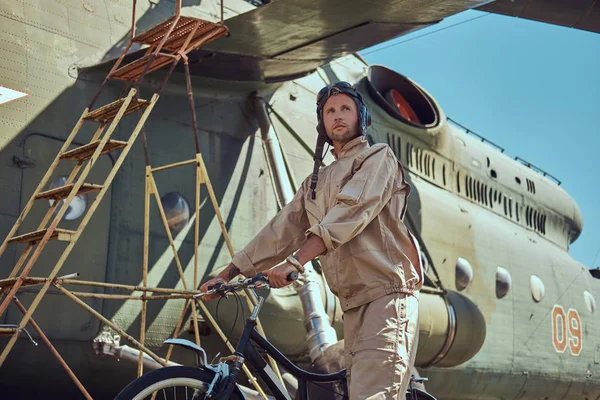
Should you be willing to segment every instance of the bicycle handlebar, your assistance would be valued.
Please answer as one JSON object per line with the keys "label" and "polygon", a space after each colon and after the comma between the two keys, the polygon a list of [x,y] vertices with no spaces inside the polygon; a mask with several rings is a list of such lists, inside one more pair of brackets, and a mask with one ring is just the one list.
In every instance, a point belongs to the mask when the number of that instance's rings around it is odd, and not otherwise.
{"label": "bicycle handlebar", "polygon": [[[259,273],[252,277],[239,279],[239,280],[223,284],[219,283],[214,286],[209,286],[209,291],[195,295],[194,297],[199,297],[214,294],[218,294],[221,296],[225,296],[230,293],[240,291],[246,288],[253,289],[266,289],[270,288],[269,282],[267,276]],[[287,277],[287,281],[290,282],[296,281],[299,277],[298,272],[291,272]]]}

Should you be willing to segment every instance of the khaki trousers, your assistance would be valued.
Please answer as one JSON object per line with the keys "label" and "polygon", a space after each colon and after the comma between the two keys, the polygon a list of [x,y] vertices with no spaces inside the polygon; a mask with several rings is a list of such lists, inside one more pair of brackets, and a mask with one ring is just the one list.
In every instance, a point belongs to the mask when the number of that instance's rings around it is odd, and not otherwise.
{"label": "khaki trousers", "polygon": [[350,400],[404,400],[410,378],[409,365],[413,364],[418,342],[418,291],[412,295],[397,293],[386,295],[372,302],[344,312],[345,357],[347,373],[347,381]]}

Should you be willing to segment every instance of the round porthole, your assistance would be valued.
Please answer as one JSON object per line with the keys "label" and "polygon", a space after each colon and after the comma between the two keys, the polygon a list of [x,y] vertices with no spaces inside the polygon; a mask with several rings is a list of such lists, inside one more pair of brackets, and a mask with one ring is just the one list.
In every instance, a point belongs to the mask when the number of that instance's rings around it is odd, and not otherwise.
{"label": "round porthole", "polygon": [[497,267],[496,276],[496,298],[500,299],[506,296],[510,290],[512,281],[510,273],[502,267]]}
{"label": "round porthole", "polygon": [[584,300],[587,308],[590,313],[594,313],[596,308],[596,302],[594,297],[590,292],[586,291],[584,291]]}
{"label": "round porthole", "polygon": [[533,299],[537,302],[541,302],[545,294],[545,289],[544,285],[542,281],[538,276],[534,275],[532,275],[530,280],[531,292]]}
{"label": "round porthole", "polygon": [[173,233],[177,233],[181,231],[190,220],[190,209],[186,200],[178,193],[174,192],[171,192],[164,195],[161,199],[161,203],[165,213],[169,227]]}
{"label": "round porthole", "polygon": [[[75,220],[81,217],[85,211],[87,207],[88,198],[87,194],[82,194],[74,197],[69,206],[63,217],[64,220],[70,221]],[[65,185],[67,180],[67,176],[60,176],[51,182],[48,189],[55,189],[61,187]],[[64,198],[57,207],[54,212],[55,216],[59,211],[65,202]],[[50,198],[49,203],[51,207],[54,204],[55,200]]]}
{"label": "round porthole", "polygon": [[461,291],[468,287],[471,282],[473,278],[473,270],[471,264],[465,259],[459,257],[456,263],[455,274],[455,285],[457,290]]}

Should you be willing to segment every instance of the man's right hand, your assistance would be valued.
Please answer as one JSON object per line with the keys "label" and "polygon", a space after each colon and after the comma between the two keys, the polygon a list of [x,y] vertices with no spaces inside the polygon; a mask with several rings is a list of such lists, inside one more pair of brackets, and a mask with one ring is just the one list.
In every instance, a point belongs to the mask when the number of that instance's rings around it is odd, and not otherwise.
{"label": "man's right hand", "polygon": [[[227,281],[218,275],[217,277],[211,279],[203,284],[200,289],[200,292],[205,293],[213,287],[220,283],[223,284],[227,283]],[[219,294],[214,293],[214,294],[202,296],[201,298],[205,301],[212,301],[217,299],[221,297],[220,296]]]}

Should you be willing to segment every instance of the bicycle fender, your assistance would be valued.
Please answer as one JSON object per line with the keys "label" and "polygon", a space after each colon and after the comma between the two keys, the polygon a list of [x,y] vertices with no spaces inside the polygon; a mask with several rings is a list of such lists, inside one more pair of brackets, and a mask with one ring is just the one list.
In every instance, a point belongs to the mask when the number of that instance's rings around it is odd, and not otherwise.
{"label": "bicycle fender", "polygon": [[211,370],[212,369],[208,364],[206,352],[203,348],[192,342],[188,340],[179,338],[171,338],[164,341],[164,344],[175,345],[180,346],[186,349],[191,350],[196,352],[197,357],[197,362],[198,366],[202,366]]}

